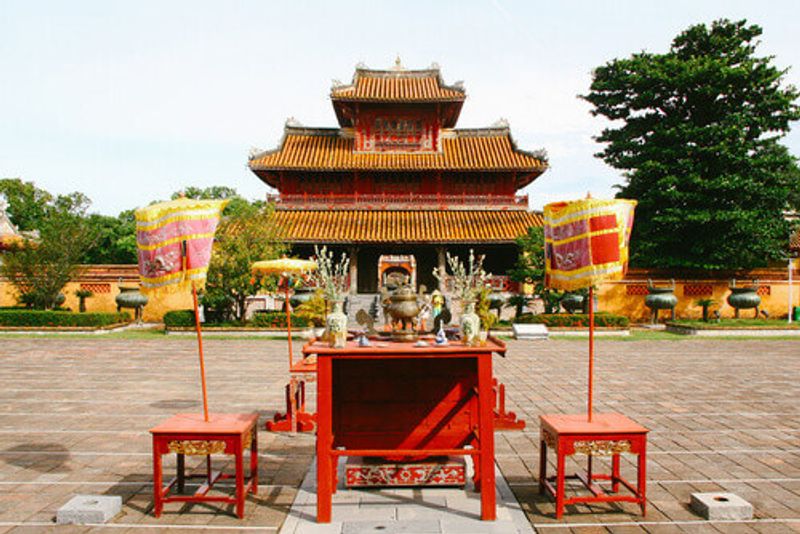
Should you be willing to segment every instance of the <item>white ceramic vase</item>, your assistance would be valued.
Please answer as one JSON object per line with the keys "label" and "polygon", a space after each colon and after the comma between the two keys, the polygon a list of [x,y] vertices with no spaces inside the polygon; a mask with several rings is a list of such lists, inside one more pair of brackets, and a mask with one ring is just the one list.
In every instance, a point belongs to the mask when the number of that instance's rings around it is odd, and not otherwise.
{"label": "white ceramic vase", "polygon": [[347,328],[348,318],[343,312],[343,301],[335,301],[333,305],[333,311],[326,317],[326,322],[330,346],[334,348],[341,348],[345,347],[347,335]]}
{"label": "white ceramic vase", "polygon": [[461,316],[461,320],[460,324],[462,341],[468,345],[475,345],[478,343],[480,328],[480,317],[475,312],[475,304],[472,302],[468,302],[465,307],[464,311]]}

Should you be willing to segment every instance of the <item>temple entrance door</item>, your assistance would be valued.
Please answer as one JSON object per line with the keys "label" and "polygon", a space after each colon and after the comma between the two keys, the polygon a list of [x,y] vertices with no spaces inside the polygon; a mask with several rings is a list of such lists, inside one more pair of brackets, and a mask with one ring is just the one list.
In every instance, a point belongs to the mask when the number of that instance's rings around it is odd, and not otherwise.
{"label": "temple entrance door", "polygon": [[391,290],[408,281],[416,291],[417,277],[416,258],[412,255],[381,255],[378,260],[378,286],[379,290],[386,289]]}

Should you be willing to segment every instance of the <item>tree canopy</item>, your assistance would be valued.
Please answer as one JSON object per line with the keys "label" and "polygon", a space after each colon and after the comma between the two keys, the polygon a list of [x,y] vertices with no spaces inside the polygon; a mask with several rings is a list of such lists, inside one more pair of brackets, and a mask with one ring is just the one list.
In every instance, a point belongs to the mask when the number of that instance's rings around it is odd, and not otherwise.
{"label": "tree canopy", "polygon": [[668,52],[661,54],[641,52],[624,59],[615,59],[595,69],[589,93],[581,97],[593,105],[592,113],[613,121],[596,139],[607,146],[596,155],[613,167],[623,171],[627,183],[621,187],[618,196],[639,200],[633,232],[631,262],[643,267],[723,269],[759,267],[784,255],[791,229],[783,214],[800,197],[800,179],[796,160],[779,141],[800,116],[797,88],[783,84],[785,72],[773,64],[774,57],[757,57],[755,52],[762,29],[745,21],[718,20],[709,26],[699,24],[689,28],[675,38]]}
{"label": "tree canopy", "polygon": [[262,206],[255,204],[242,204],[238,210],[223,216],[218,227],[207,277],[206,291],[203,297],[203,303],[217,314],[217,318],[225,320],[232,319],[240,320],[244,318],[246,300],[248,296],[255,295],[265,282],[251,275],[251,266],[255,261],[275,259],[288,250],[280,240],[280,235],[274,219],[274,208],[270,206]]}
{"label": "tree canopy", "polygon": [[96,234],[89,226],[86,219],[78,215],[62,211],[56,211],[43,218],[37,227],[40,238],[14,245],[10,253],[4,254],[3,260],[0,264],[0,273],[14,285],[18,293],[18,300],[23,304],[38,309],[51,309],[58,305],[59,293],[74,276],[85,252],[95,242]]}

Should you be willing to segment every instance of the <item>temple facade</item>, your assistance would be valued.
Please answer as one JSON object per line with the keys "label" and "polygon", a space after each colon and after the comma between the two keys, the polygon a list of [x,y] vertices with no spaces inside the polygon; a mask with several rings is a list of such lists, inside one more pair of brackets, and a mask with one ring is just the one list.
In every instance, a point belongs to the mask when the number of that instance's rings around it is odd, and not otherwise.
{"label": "temple facade", "polygon": [[518,150],[504,121],[486,128],[458,129],[456,125],[466,94],[462,84],[445,85],[437,66],[422,70],[406,70],[398,63],[391,70],[373,70],[358,66],[351,84],[334,83],[330,95],[339,126],[331,128],[305,127],[290,119],[286,124],[280,147],[251,156],[248,168],[278,193],[268,197],[277,205],[277,219],[297,255],[310,256],[316,243],[351,255],[350,283],[353,294],[375,294],[395,277],[406,277],[430,290],[438,286],[432,269],[445,264],[446,251],[465,258],[470,248],[485,256],[485,266],[497,291],[511,288],[505,273],[515,262],[518,252],[514,240],[531,226],[542,224],[540,214],[529,211],[527,198],[516,193],[548,169],[544,153]]}

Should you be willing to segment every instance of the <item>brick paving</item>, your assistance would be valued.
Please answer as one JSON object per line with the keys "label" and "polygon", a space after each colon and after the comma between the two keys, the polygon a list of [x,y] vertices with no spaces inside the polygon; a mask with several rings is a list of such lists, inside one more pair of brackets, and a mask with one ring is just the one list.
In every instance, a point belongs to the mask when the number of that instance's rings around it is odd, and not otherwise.
{"label": "brick paving", "polygon": [[[584,411],[585,407],[586,341],[553,341],[509,342],[508,358],[496,358],[496,374],[507,384],[508,408],[529,422],[526,431],[497,433],[497,463],[532,524],[541,532],[800,532],[800,342],[763,340],[597,341],[596,410],[622,412],[650,428],[648,474],[648,517],[640,518],[634,505],[569,506],[561,522],[553,519],[554,504],[539,494],[534,480],[538,470],[538,413]],[[191,339],[0,338],[0,532],[105,532],[109,527],[51,527],[56,510],[76,494],[122,495],[123,511],[112,523],[113,532],[143,532],[170,525],[168,532],[278,532],[314,457],[312,435],[260,434],[260,485],[258,498],[249,498],[244,521],[215,506],[168,504],[161,519],[151,517],[151,455],[148,429],[175,412],[201,410],[195,347]],[[285,377],[285,342],[265,340],[206,340],[210,404],[213,411],[259,412],[264,421],[282,406]],[[688,509],[689,494],[696,491],[730,491],[753,503],[755,520],[744,523],[707,523]],[[632,470],[631,457],[623,460],[623,472]]]}

